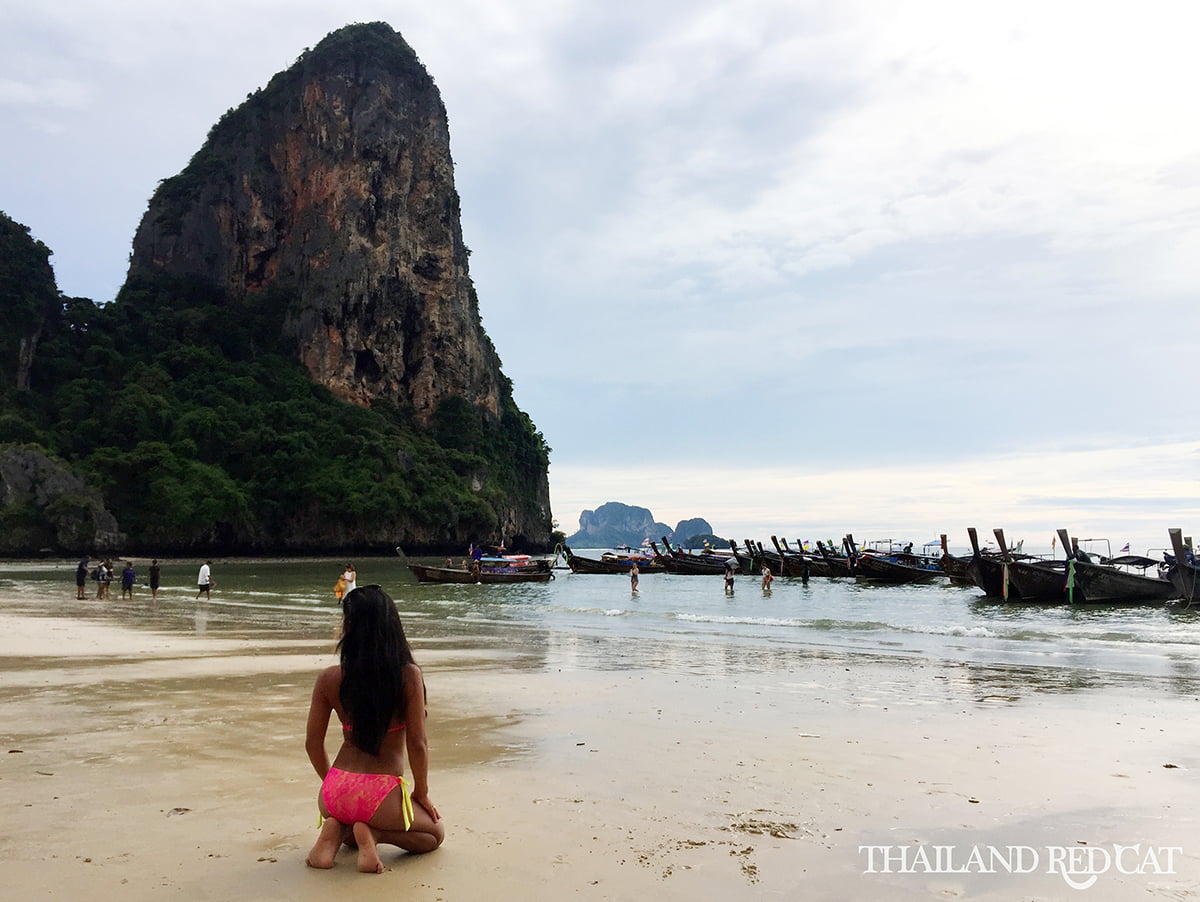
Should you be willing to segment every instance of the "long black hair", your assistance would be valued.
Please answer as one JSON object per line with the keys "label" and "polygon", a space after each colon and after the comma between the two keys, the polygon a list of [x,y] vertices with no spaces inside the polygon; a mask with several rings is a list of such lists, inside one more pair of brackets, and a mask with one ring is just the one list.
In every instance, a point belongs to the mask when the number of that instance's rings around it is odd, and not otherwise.
{"label": "long black hair", "polygon": [[393,718],[403,722],[406,714],[404,683],[404,666],[415,662],[394,602],[379,585],[359,586],[342,598],[343,632],[338,644],[342,674],[339,698],[351,725],[350,741],[360,749],[376,756]]}

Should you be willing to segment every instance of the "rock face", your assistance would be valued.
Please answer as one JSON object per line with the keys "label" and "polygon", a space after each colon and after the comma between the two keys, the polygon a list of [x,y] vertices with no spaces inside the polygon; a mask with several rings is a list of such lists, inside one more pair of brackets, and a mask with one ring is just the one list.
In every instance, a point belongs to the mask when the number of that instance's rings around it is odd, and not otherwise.
{"label": "rock face", "polygon": [[582,511],[579,519],[580,530],[566,540],[568,545],[578,548],[604,548],[625,545],[640,546],[647,540],[658,544],[665,535],[673,545],[682,545],[693,537],[708,538],[713,532],[707,520],[700,518],[681,520],[673,531],[664,523],[656,522],[648,509],[616,502],[608,502],[596,509]]}
{"label": "rock face", "polygon": [[581,512],[579,520],[580,530],[566,540],[568,545],[581,548],[603,548],[620,545],[639,546],[647,539],[658,543],[663,535],[670,535],[669,526],[656,522],[648,509],[624,504],[619,502],[607,502],[594,511],[586,510]]}
{"label": "rock face", "polygon": [[418,422],[428,423],[442,400],[455,395],[496,416],[503,402],[499,359],[481,324],[461,232],[446,114],[437,88],[411,48],[386,23],[350,26],[336,31],[219,122],[183,173],[161,183],[135,235],[128,281],[159,274],[200,279],[223,288],[232,303],[265,303],[264,298],[284,299],[282,330],[313,378],[341,399],[366,406],[381,398],[412,410]]}
{"label": "rock face", "polygon": [[0,445],[0,555],[28,554],[32,548],[67,553],[117,551],[124,540],[114,516],[104,508],[99,492],[89,487],[65,466],[36,448],[14,445]]}
{"label": "rock face", "polygon": [[694,536],[707,536],[712,534],[712,526],[703,518],[692,518],[678,523],[674,531],[674,540],[682,544]]}
{"label": "rock face", "polygon": [[[482,327],[460,226],[446,113],[434,82],[404,39],[385,23],[350,25],[330,35],[218,122],[184,171],[160,184],[135,235],[126,286],[117,302],[167,294],[174,298],[219,296],[215,303],[268,324],[311,377],[342,401],[370,408],[426,431],[479,504],[464,503],[434,479],[413,494],[403,509],[378,516],[378,527],[407,525],[405,542],[457,544],[462,522],[484,522],[494,510],[498,535],[547,547],[551,536],[547,451],[533,424],[517,409],[494,347]],[[478,441],[463,439],[460,423],[478,432]]]}

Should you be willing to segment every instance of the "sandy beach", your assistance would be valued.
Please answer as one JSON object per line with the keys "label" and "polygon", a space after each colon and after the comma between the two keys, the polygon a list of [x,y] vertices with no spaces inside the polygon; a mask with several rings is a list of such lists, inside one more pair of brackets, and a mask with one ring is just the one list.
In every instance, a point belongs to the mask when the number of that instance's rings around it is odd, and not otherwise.
{"label": "sandy beach", "polygon": [[97,613],[85,619],[17,613],[0,598],[0,695],[4,703],[0,879],[13,899],[315,900],[352,892],[360,899],[462,900],[483,898],[596,899],[1199,899],[1200,737],[1195,696],[1134,684],[1094,692],[996,668],[872,655],[811,654],[797,670],[771,680],[711,662],[693,672],[645,668],[616,657],[610,670],[535,667],[515,649],[413,644],[428,684],[433,796],[448,826],[445,846],[422,858],[384,849],[385,874],[360,875],[345,851],[332,872],[310,871],[302,861],[315,836],[317,779],[303,752],[303,724],[313,677],[333,659],[332,640],[159,632]]}

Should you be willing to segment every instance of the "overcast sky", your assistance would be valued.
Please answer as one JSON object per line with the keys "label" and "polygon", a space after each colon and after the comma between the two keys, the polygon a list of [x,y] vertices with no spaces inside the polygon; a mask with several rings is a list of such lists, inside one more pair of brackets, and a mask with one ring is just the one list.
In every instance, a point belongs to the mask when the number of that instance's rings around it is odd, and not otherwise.
{"label": "overcast sky", "polygon": [[69,295],[111,300],[123,280],[134,230],[158,181],[181,171],[217,119],[338,26],[382,19],[402,33],[435,78],[448,111],[464,231],[484,321],[522,405],[551,444],[554,515],[569,535],[583,510],[612,500],[648,507],[661,522],[704,516],[720,535],[932,539],[944,531],[960,546],[970,525],[1047,545],[1055,528],[1160,548],[1170,525],[1200,537],[1200,119],[1198,115],[1200,4],[1177,2],[682,0],[611,3],[577,0],[343,0],[210,0],[204,5],[141,0],[0,0],[0,207],[50,247],[60,290]]}

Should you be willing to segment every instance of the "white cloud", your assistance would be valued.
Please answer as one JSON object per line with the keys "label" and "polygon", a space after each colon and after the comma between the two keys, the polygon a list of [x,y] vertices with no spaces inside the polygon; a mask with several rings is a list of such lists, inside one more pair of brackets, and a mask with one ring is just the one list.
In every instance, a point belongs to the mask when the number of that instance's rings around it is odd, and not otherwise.
{"label": "white cloud", "polygon": [[[67,293],[107,299],[121,282],[133,229],[156,182],[180,170],[219,115],[343,23],[383,19],[399,29],[432,73],[447,105],[467,242],[484,320],[522,401],[555,450],[555,482],[584,461],[615,461],[625,472],[653,461],[802,460],[820,472],[866,459],[954,461],[1070,441],[1170,444],[1197,420],[1193,337],[1200,322],[1200,121],[1189,114],[1200,65],[1193,43],[1200,7],[1156,0],[1133,7],[1105,2],[843,2],[656,0],[638,5],[472,0],[398,6],[391,0],[249,0],[196,7],[52,0],[11,10],[0,46],[0,204],[52,247],[60,284]],[[712,407],[733,397],[736,416]],[[933,494],[938,481],[908,482]]]}
{"label": "white cloud", "polygon": [[0,77],[0,106],[51,107],[78,109],[83,107],[92,99],[93,93],[84,83],[65,79],[48,79],[41,81],[21,81]]}

